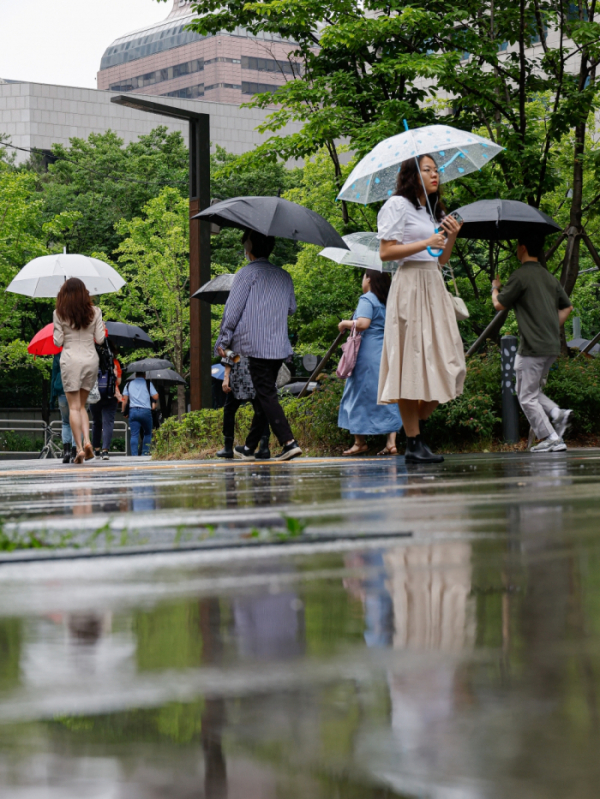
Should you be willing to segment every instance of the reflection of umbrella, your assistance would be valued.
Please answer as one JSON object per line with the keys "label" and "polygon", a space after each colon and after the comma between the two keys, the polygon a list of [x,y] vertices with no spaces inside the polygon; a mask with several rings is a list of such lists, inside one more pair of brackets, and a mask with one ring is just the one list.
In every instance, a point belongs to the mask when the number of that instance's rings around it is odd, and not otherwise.
{"label": "reflection of umbrella", "polygon": [[16,293],[35,298],[55,298],[65,281],[72,276],[82,280],[91,295],[96,295],[115,292],[125,285],[125,280],[110,266],[102,261],[82,255],[63,253],[36,258],[23,267],[5,291]]}
{"label": "reflection of umbrella", "polygon": [[330,259],[339,264],[352,266],[380,271],[384,271],[388,264],[384,264],[379,257],[379,251],[380,243],[375,232],[358,232],[342,237],[350,250],[344,250],[337,248],[329,247],[322,250],[319,255]]}
{"label": "reflection of umbrella", "polygon": [[531,232],[547,235],[561,230],[560,226],[556,223],[545,213],[525,203],[512,200],[491,199],[478,201],[459,208],[457,212],[463,218],[464,222],[459,234],[461,238],[485,240],[505,240],[518,238],[522,233]]}
{"label": "reflection of umbrella", "polygon": [[55,347],[53,340],[53,334],[54,324],[50,323],[37,333],[32,339],[27,349],[29,353],[36,356],[53,355],[60,353],[63,347]]}
{"label": "reflection of umbrella", "polygon": [[152,370],[169,369],[173,367],[173,363],[166,359],[150,358],[146,358],[133,362],[127,366],[127,373],[140,372],[145,372]]}
{"label": "reflection of umbrella", "polygon": [[197,298],[212,304],[225,304],[229,295],[235,274],[226,273],[217,276],[205,284],[192,295],[193,298]]}
{"label": "reflection of umbrella", "polygon": [[335,229],[319,214],[302,206],[279,197],[237,197],[220,202],[206,209],[193,217],[208,220],[224,227],[248,228],[269,236],[274,236],[316,244],[324,247],[331,246],[346,249],[344,242]]}
{"label": "reflection of umbrella", "polygon": [[440,182],[446,182],[480,169],[504,148],[478,135],[443,125],[432,125],[400,133],[381,142],[357,164],[338,195],[338,199],[365,204],[386,199],[394,192],[400,164],[413,157],[428,154],[436,161],[440,174]]}
{"label": "reflection of umbrella", "polygon": [[153,342],[147,333],[137,326],[120,322],[106,321],[105,324],[108,335],[112,343],[117,346],[124,348],[138,348],[144,346],[152,346]]}
{"label": "reflection of umbrella", "polygon": [[186,383],[185,379],[175,371],[172,369],[157,369],[153,370],[146,371],[145,379],[150,380],[154,383],[175,384],[181,384],[185,385]]}

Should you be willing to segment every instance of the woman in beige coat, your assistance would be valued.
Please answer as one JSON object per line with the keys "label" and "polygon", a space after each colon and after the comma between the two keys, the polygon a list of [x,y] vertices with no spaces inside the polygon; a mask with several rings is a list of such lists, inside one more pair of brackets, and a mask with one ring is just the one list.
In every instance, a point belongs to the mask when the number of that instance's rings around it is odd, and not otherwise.
{"label": "woman in beige coat", "polygon": [[54,328],[53,339],[56,346],[63,347],[60,364],[62,381],[69,407],[70,424],[77,449],[75,464],[95,457],[90,440],[89,420],[85,406],[90,392],[97,380],[99,360],[94,343],[101,344],[105,341],[105,330],[100,309],[94,306],[84,283],[79,278],[68,278],[59,291],[53,316]]}

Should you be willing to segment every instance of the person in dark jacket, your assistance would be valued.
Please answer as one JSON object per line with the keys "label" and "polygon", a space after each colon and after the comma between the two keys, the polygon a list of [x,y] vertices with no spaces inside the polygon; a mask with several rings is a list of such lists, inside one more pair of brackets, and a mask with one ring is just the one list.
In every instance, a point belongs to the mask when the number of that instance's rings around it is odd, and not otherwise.
{"label": "person in dark jacket", "polygon": [[214,349],[223,358],[228,350],[248,357],[251,378],[258,399],[251,428],[244,446],[235,446],[235,456],[244,460],[253,460],[267,421],[282,446],[282,451],[274,458],[281,461],[288,460],[303,453],[295,438],[277,396],[276,380],[281,365],[292,353],[288,332],[288,316],[296,313],[296,304],[292,278],[285,270],[270,263],[268,259],[274,247],[274,237],[264,235],[253,230],[245,230],[243,244],[250,263],[237,272],[224,311],[220,333]]}
{"label": "person in dark jacket", "polygon": [[[240,406],[249,400],[256,409],[256,395],[249,370],[248,359],[240,355],[239,362],[227,357],[221,359],[226,369],[222,383],[222,390],[226,395],[223,417],[224,448],[217,453],[217,457],[228,458],[234,458],[233,446],[235,433],[235,416]],[[261,460],[270,458],[269,442],[270,434],[270,428],[267,420],[258,448],[255,453],[255,458]]]}
{"label": "person in dark jacket", "polygon": [[114,374],[110,376],[102,372],[100,367],[98,374],[98,386],[101,397],[99,401],[90,405],[90,409],[93,421],[92,440],[95,457],[109,460],[109,451],[113,436],[115,417],[118,405],[123,399],[119,389],[122,373],[122,369],[117,357],[116,347],[107,339],[113,357],[112,361]]}
{"label": "person in dark jacket", "polygon": [[77,453],[77,449],[75,443],[69,421],[69,408],[67,398],[64,391],[60,368],[60,363],[61,353],[54,355],[52,369],[50,385],[50,407],[54,408],[56,403],[61,417],[62,427],[61,434],[63,445],[63,463],[69,463],[73,461]]}
{"label": "person in dark jacket", "polygon": [[492,302],[497,311],[514,309],[520,336],[520,344],[515,362],[516,390],[521,407],[540,443],[531,448],[532,453],[545,453],[560,452],[567,449],[564,439],[570,420],[571,410],[561,408],[543,393],[542,388],[550,368],[560,353],[560,331],[572,310],[571,301],[558,280],[538,261],[544,250],[544,237],[531,232],[518,237],[517,256],[522,266],[511,274],[504,288],[497,277],[492,284]]}

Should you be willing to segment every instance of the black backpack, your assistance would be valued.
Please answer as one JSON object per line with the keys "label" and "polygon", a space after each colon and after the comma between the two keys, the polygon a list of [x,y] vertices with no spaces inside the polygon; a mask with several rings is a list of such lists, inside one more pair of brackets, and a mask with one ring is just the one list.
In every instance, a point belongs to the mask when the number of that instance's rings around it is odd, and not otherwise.
{"label": "black backpack", "polygon": [[114,364],[114,357],[107,340],[105,340],[102,345],[95,345],[99,357],[98,384],[99,393],[102,399],[110,399],[114,398],[116,389],[116,380]]}

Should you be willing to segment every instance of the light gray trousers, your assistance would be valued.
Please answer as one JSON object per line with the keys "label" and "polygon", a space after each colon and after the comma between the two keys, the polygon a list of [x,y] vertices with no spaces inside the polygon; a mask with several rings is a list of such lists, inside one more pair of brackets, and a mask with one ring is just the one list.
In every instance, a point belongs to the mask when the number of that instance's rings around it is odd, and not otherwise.
{"label": "light gray trousers", "polygon": [[551,412],[559,406],[542,392],[542,382],[547,376],[550,368],[557,356],[525,356],[517,355],[515,360],[516,390],[520,405],[538,439],[544,439],[555,432],[551,422]]}

